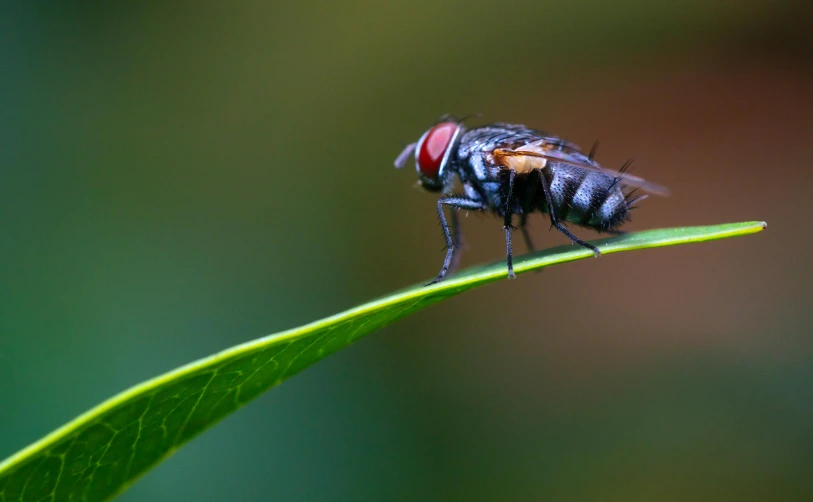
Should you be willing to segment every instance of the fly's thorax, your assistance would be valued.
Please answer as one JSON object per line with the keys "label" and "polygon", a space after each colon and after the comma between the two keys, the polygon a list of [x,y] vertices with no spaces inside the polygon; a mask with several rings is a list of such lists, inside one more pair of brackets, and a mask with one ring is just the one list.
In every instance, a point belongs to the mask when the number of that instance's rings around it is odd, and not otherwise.
{"label": "fly's thorax", "polygon": [[465,195],[470,199],[478,200],[482,199],[480,195],[474,187],[474,186],[469,183],[464,183],[463,187]]}
{"label": "fly's thorax", "polygon": [[491,177],[491,166],[488,165],[486,159],[486,152],[479,149],[474,150],[462,144],[458,151],[458,155],[457,159],[460,166],[462,166],[470,177],[478,181],[484,181]]}
{"label": "fly's thorax", "polygon": [[[540,133],[521,126],[510,124],[492,124],[467,130],[462,136],[458,150],[458,158],[465,162],[476,178],[480,180],[492,179],[498,174],[500,169],[505,167],[493,155],[494,149],[516,147],[541,139]],[[530,169],[514,169],[520,172],[524,172]]]}

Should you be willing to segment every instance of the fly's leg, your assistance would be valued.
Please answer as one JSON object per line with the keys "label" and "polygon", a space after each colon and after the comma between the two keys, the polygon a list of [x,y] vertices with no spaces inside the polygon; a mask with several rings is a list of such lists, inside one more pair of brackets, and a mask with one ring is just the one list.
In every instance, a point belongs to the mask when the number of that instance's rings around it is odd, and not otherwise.
{"label": "fly's leg", "polygon": [[447,273],[452,274],[458,267],[460,262],[461,252],[465,245],[460,224],[460,220],[457,208],[453,208],[451,215],[451,229],[453,237],[453,242],[454,248],[459,251],[455,254],[454,254],[449,266]]}
{"label": "fly's leg", "polygon": [[527,223],[527,214],[523,212],[520,216],[519,228],[522,232],[525,243],[527,248],[531,253],[535,251],[535,248],[532,241],[528,230],[526,225]]}
{"label": "fly's leg", "polygon": [[437,205],[439,218],[446,242],[446,254],[443,265],[437,277],[431,282],[427,284],[427,286],[441,281],[445,277],[449,270],[454,255],[455,247],[455,243],[444,213],[444,205],[450,206],[454,210],[458,209],[479,210],[484,210],[485,206],[478,200],[459,197],[449,197],[438,200]]}
{"label": "fly's leg", "polygon": [[516,229],[512,225],[512,215],[510,203],[512,196],[514,181],[517,173],[513,170],[507,170],[508,181],[504,212],[504,228],[506,236],[506,254],[508,273],[508,278],[513,279],[516,277],[513,270],[512,241],[512,230]]}
{"label": "fly's leg", "polygon": [[[540,170],[533,170],[529,175],[521,206],[524,212],[520,216],[520,222],[519,226],[522,231],[526,246],[531,253],[535,252],[535,247],[533,244],[527,225],[528,211],[530,211],[533,203],[538,194],[537,178],[541,176]],[[540,273],[544,271],[544,268],[538,268],[534,273]]]}
{"label": "fly's leg", "polygon": [[515,279],[516,277],[513,270],[512,243],[512,238],[511,234],[513,229],[512,224],[512,213],[510,212],[505,213],[504,227],[506,235],[506,256],[508,272],[508,279]]}
{"label": "fly's leg", "polygon": [[557,229],[571,239],[571,241],[591,250],[594,252],[595,256],[599,256],[601,253],[599,249],[592,245],[580,239],[573,234],[559,222],[558,218],[555,213],[551,194],[547,183],[543,173],[540,173],[541,177],[540,182],[549,211],[551,222]]}
{"label": "fly's leg", "polygon": [[523,211],[520,215],[519,227],[522,232],[525,244],[529,252],[534,252],[535,250],[527,225],[528,214],[532,209],[538,193],[537,179],[541,173],[537,170],[532,170],[525,184],[524,193],[516,195],[520,200],[520,206]]}

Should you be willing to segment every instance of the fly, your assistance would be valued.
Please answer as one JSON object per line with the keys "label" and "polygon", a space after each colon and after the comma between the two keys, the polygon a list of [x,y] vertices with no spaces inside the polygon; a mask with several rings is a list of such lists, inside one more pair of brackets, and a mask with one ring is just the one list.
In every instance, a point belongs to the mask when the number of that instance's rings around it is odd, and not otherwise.
{"label": "fly", "polygon": [[[512,243],[513,215],[519,216],[519,228],[530,251],[534,250],[526,225],[528,214],[537,211],[548,214],[553,226],[577,244],[591,250],[599,257],[600,252],[596,247],[578,238],[565,227],[569,223],[601,232],[616,233],[618,228],[628,220],[635,204],[648,195],[632,196],[637,188],[656,195],[668,195],[667,189],[626,172],[630,161],[617,171],[606,169],[594,160],[595,147],[586,155],[574,144],[547,133],[516,124],[496,123],[467,129],[460,120],[446,116],[423,134],[417,142],[407,146],[395,160],[395,167],[404,168],[410,156],[414,155],[418,177],[425,190],[444,194],[436,204],[447,248],[442,268],[430,285],[443,280],[457,265],[455,250],[460,246],[461,238],[458,210],[489,211],[503,218],[506,246],[508,277],[514,279]],[[455,177],[462,184],[463,193],[452,193]],[[451,207],[451,231],[444,210],[445,206]]]}

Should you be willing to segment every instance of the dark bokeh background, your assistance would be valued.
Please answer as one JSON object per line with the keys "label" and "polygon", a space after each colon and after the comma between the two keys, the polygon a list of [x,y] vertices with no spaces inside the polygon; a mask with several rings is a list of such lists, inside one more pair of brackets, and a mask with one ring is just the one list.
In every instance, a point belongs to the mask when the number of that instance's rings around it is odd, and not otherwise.
{"label": "dark bokeh background", "polygon": [[[600,138],[599,159],[611,167],[635,156],[638,174],[672,188],[673,197],[645,201],[629,229],[766,219],[768,231],[752,237],[587,260],[484,287],[401,321],[286,382],[200,437],[137,483],[121,500],[811,500],[813,496],[813,376],[811,231],[813,111],[813,19],[805,2],[734,1],[388,2],[156,2],[4,6],[0,23],[0,457],[8,455],[110,395],[134,383],[233,344],[319,318],[433,275],[442,260],[442,240],[434,212],[434,197],[412,188],[415,172],[393,170],[392,158],[443,113],[476,114],[553,131],[585,146]],[[504,247],[498,220],[472,215],[463,221],[470,246],[464,264],[501,259]],[[564,243],[541,216],[532,223],[538,246]]]}

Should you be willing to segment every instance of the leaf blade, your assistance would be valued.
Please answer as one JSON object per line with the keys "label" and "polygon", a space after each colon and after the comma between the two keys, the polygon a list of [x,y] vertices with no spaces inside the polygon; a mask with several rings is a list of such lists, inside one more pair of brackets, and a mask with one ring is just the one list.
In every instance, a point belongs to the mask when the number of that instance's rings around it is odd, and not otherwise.
{"label": "leaf blade", "polygon": [[[278,383],[360,338],[411,313],[477,286],[502,279],[507,274],[501,261],[467,270],[443,282],[429,287],[413,286],[307,325],[244,343],[183,366],[133,387],[109,399],[0,463],[0,502],[39,500],[52,496],[54,500],[67,499],[69,495],[88,500],[106,500],[119,493],[190,439]],[[614,237],[596,242],[603,254],[713,240],[755,233],[767,228],[764,222],[743,222],[721,225],[653,230]],[[551,265],[592,257],[592,251],[571,246],[551,249],[520,257],[515,262],[515,272],[519,274]]]}

